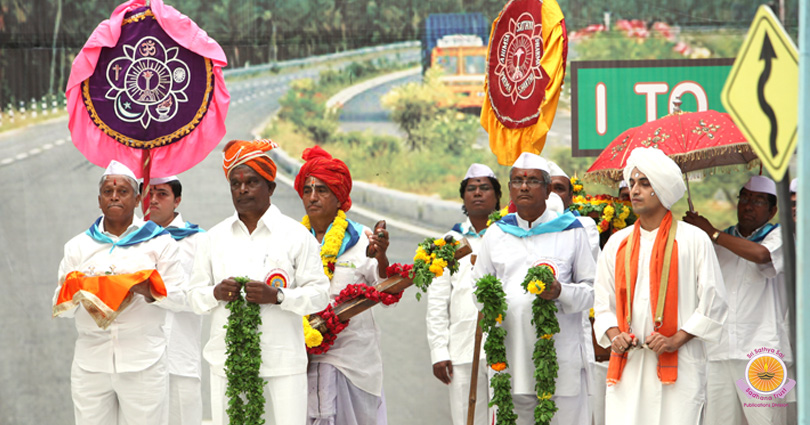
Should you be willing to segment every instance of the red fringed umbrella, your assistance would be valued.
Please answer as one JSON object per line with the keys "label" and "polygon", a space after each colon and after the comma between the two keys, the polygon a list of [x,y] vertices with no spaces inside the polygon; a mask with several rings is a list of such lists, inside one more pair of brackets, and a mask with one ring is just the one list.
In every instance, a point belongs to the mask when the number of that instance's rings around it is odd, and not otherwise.
{"label": "red fringed umbrella", "polygon": [[[586,180],[603,182],[617,182],[621,180],[624,167],[631,151],[638,147],[654,147],[660,149],[676,162],[684,173],[735,165],[743,165],[751,167],[758,163],[758,159],[745,138],[733,122],[728,114],[710,110],[701,112],[676,112],[664,117],[624,131],[605,148],[583,177]],[[689,200],[691,209],[691,194]]]}

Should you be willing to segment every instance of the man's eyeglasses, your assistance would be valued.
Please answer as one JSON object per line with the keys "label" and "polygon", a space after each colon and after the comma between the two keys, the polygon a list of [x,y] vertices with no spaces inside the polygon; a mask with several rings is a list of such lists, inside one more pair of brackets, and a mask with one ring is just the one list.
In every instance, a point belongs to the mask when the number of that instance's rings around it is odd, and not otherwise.
{"label": "man's eyeglasses", "polygon": [[528,179],[526,180],[520,179],[509,180],[510,187],[514,189],[519,189],[525,184],[531,189],[535,189],[545,185],[545,181],[538,179]]}
{"label": "man's eyeglasses", "polygon": [[758,198],[746,197],[742,197],[738,196],[738,200],[740,204],[747,205],[745,204],[750,204],[757,207],[761,207],[768,206],[769,202],[766,200]]}

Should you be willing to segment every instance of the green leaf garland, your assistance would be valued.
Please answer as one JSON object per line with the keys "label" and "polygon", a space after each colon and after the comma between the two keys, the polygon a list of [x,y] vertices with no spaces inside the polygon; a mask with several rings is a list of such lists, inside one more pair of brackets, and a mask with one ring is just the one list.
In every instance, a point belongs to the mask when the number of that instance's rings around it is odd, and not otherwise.
{"label": "green leaf garland", "polygon": [[[241,288],[237,293],[237,298],[226,305],[230,312],[226,329],[226,356],[225,369],[228,382],[226,395],[229,399],[227,411],[231,425],[261,425],[265,423],[263,418],[265,401],[264,392],[265,381],[259,375],[261,364],[261,348],[260,344],[261,332],[257,331],[262,322],[259,304],[245,301]],[[242,287],[250,280],[245,277],[234,278]]]}
{"label": "green leaf garland", "polygon": [[487,333],[487,338],[484,347],[488,364],[495,372],[489,383],[493,390],[493,397],[488,406],[498,406],[496,425],[516,425],[517,416],[514,411],[514,406],[511,394],[511,375],[505,371],[508,366],[506,354],[505,341],[507,333],[506,329],[502,327],[502,322],[507,313],[507,305],[502,283],[495,277],[489,274],[478,280],[475,292],[478,302],[483,304],[481,326],[483,331]]}
{"label": "green leaf garland", "polygon": [[527,292],[536,294],[532,304],[532,323],[535,327],[536,339],[532,358],[535,368],[534,376],[536,383],[535,388],[539,402],[534,411],[535,424],[549,424],[558,408],[551,398],[556,390],[556,380],[559,367],[553,336],[561,331],[556,316],[557,308],[553,300],[545,300],[539,296],[543,291],[535,292],[541,281],[543,290],[554,282],[554,272],[547,266],[542,265],[529,269],[522,285]]}

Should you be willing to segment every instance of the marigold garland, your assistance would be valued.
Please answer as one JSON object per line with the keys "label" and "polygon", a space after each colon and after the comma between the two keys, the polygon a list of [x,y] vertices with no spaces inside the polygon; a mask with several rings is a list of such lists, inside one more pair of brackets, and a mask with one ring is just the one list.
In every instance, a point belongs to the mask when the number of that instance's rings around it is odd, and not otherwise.
{"label": "marigold garland", "polygon": [[492,212],[488,217],[487,226],[489,226],[493,223],[497,222],[498,221],[504,216],[508,214],[508,206],[505,207],[501,209],[502,210]]}
{"label": "marigold garland", "polygon": [[[324,236],[321,248],[320,255],[326,276],[331,280],[334,274],[336,260],[344,239],[345,233],[349,223],[346,218],[346,213],[342,210],[338,210],[337,214],[333,222],[331,227]],[[301,223],[309,230],[311,230],[311,223],[307,214],[302,219]]]}
{"label": "marigold garland", "polygon": [[[436,239],[428,238],[418,245],[416,251],[414,258],[414,263],[410,277],[414,283],[422,292],[426,292],[428,287],[432,282],[435,277],[442,276],[446,267],[453,275],[459,268],[458,262],[455,258],[455,252],[459,242],[454,240],[452,236],[449,235],[444,238]],[[416,296],[417,301],[421,299],[421,293],[417,291]]]}
{"label": "marigold garland", "polygon": [[584,195],[584,186],[581,180],[575,175],[569,179],[573,190],[572,191],[574,196]]}
{"label": "marigold garland", "polygon": [[[545,300],[539,296],[555,279],[552,269],[547,266],[537,266],[529,269],[522,285],[525,291],[536,295],[532,305],[532,322],[535,326],[536,340],[532,357],[535,368],[534,376],[536,383],[535,388],[539,402],[535,409],[535,424],[549,424],[555,413],[558,409],[551,398],[556,390],[556,381],[558,369],[557,354],[554,344],[553,335],[560,332],[559,324],[556,316],[557,308],[553,300]],[[543,288],[538,293],[538,288]]]}
{"label": "marigold garland", "polygon": [[308,348],[316,347],[320,345],[323,341],[323,336],[321,332],[311,326],[309,320],[309,316],[302,316],[303,330],[305,338],[305,343]]}
{"label": "marigold garland", "polygon": [[[400,300],[404,291],[396,294],[390,294],[378,291],[375,287],[361,283],[347,285],[327,308],[318,314],[326,323],[327,331],[323,334],[310,326],[308,315],[304,320],[304,326],[305,340],[307,340],[307,352],[311,354],[322,354],[327,352],[334,343],[339,333],[348,326],[349,320],[345,322],[341,322],[334,312],[333,307],[338,305],[346,301],[362,296],[376,302],[380,302],[384,305],[392,305]],[[310,345],[309,340],[310,336],[307,335],[307,327],[320,336],[320,341],[316,344]],[[312,335],[312,340],[314,343],[316,337]]]}
{"label": "marigold garland", "polygon": [[[602,233],[610,229],[612,234],[622,229],[635,222],[636,217],[632,212],[631,206],[629,201],[623,201],[609,195],[578,195],[573,197],[573,201],[569,209],[573,211],[577,211],[581,216],[589,216],[593,212],[597,212],[600,216],[594,219],[597,224],[599,232]],[[618,210],[618,216],[615,215]]]}
{"label": "marigold garland", "polygon": [[508,367],[505,344],[506,330],[501,323],[507,312],[507,305],[502,283],[493,275],[487,274],[476,282],[475,294],[478,302],[483,304],[481,326],[483,331],[487,333],[487,338],[484,347],[488,364],[495,372],[490,381],[490,385],[493,390],[493,397],[488,406],[498,406],[496,425],[514,425],[517,419],[511,394],[511,375],[505,371]]}
{"label": "marigold garland", "polygon": [[[225,370],[228,383],[225,395],[229,398],[227,413],[230,419],[230,423],[239,424],[261,425],[265,422],[263,418],[265,399],[263,394],[265,382],[258,374],[262,363],[260,342],[261,334],[258,329],[262,322],[259,305],[245,300],[240,289],[235,300],[229,302],[225,305],[230,311],[226,327],[226,355]],[[250,280],[245,277],[236,277],[236,282],[243,286]]]}
{"label": "marigold garland", "polygon": [[307,346],[307,353],[315,355],[322,354],[328,351],[334,343],[338,334],[348,326],[349,321],[341,322],[335,313],[331,304],[322,311],[316,314],[322,318],[327,328],[326,332],[322,334],[322,341],[319,345],[311,347]]}

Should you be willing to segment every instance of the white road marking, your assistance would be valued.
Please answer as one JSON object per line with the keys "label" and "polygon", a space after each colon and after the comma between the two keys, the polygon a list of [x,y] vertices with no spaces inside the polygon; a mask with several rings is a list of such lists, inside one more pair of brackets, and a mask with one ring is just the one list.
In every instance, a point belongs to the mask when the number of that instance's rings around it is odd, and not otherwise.
{"label": "white road marking", "polygon": [[0,160],[0,165],[6,165],[10,164],[14,162],[14,159],[12,158],[6,158],[2,160]]}
{"label": "white road marking", "polygon": [[28,156],[28,154],[26,153],[21,153],[15,156],[16,161],[17,160],[23,160],[27,158]]}

